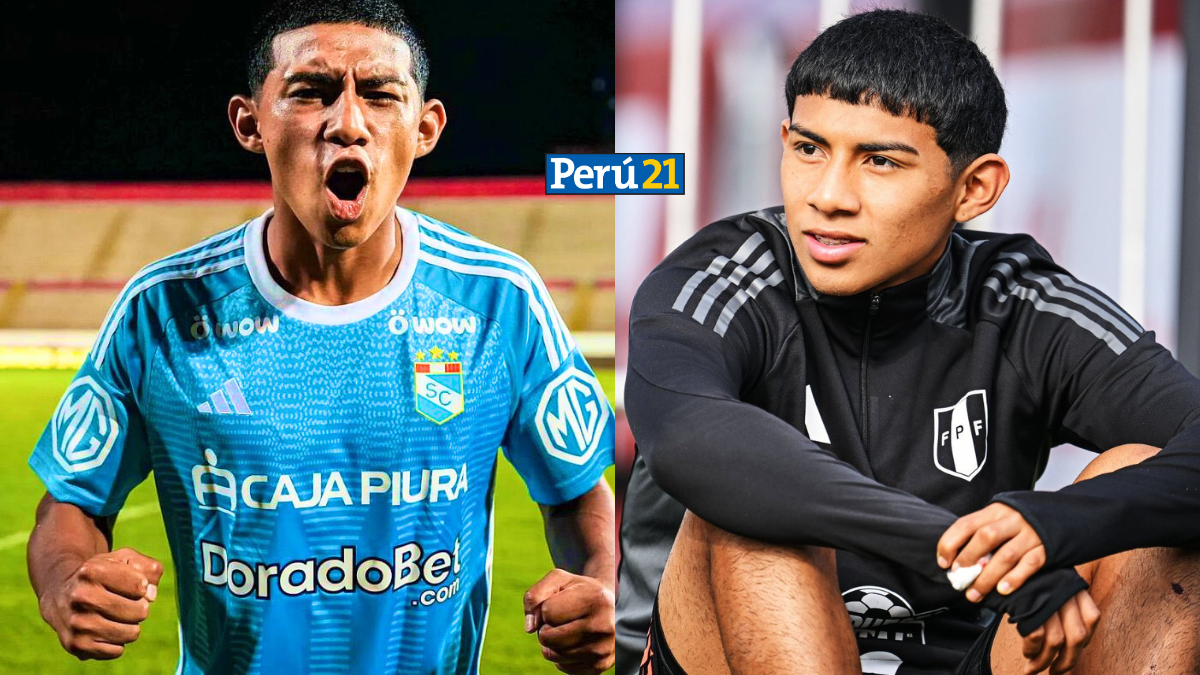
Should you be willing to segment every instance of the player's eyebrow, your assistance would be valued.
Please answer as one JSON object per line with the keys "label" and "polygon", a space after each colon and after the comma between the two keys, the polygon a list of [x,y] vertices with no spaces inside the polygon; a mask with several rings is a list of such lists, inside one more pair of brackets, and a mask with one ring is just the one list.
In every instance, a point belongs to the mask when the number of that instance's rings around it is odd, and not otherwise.
{"label": "player's eyebrow", "polygon": [[880,142],[876,143],[870,143],[860,144],[856,146],[856,150],[861,153],[885,152],[890,151],[908,153],[919,156],[919,152],[913,147],[903,143],[897,142]]}
{"label": "player's eyebrow", "polygon": [[[285,83],[289,85],[299,83],[303,83],[317,86],[330,87],[338,86],[341,81],[339,77],[324,72],[298,72],[287,75],[284,79]],[[403,86],[407,81],[402,75],[378,75],[357,80],[357,86],[370,89],[379,88],[391,84]]]}
{"label": "player's eyebrow", "polygon": [[[920,157],[919,152],[911,146],[901,142],[890,141],[886,142],[861,143],[856,146],[856,151],[860,153],[886,152],[890,151],[909,153]],[[811,139],[821,145],[830,146],[829,142],[822,136],[793,122],[789,127],[789,131]]]}
{"label": "player's eyebrow", "polygon": [[394,84],[402,86],[406,83],[406,79],[402,76],[398,75],[383,75],[364,78],[357,81],[357,86],[369,88],[378,88],[390,84]]}
{"label": "player's eyebrow", "polygon": [[822,145],[828,146],[829,142],[823,137],[815,132],[812,131],[795,123],[789,124],[789,131],[808,138]]}
{"label": "player's eyebrow", "polygon": [[326,73],[310,72],[298,72],[287,75],[284,79],[285,83],[289,85],[297,83],[305,83],[314,85],[329,86],[337,85],[340,79]]}

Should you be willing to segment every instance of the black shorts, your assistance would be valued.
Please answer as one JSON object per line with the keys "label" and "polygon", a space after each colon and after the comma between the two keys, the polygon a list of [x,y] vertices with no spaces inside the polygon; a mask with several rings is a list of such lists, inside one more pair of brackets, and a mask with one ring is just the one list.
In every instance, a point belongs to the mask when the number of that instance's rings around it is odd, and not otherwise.
{"label": "black shorts", "polygon": [[[651,622],[647,637],[647,644],[639,669],[639,675],[688,675],[675,659],[667,643],[660,624],[657,599],[653,607]],[[1003,617],[997,615],[972,645],[954,672],[954,675],[992,675],[990,664],[990,657],[992,645]]]}
{"label": "black shorts", "polygon": [[660,625],[658,606],[656,597],[652,612],[651,622],[647,637],[647,645],[639,669],[639,675],[687,675],[675,659],[668,646]]}
{"label": "black shorts", "polygon": [[954,675],[992,675],[990,664],[990,657],[992,646],[1003,616],[997,615],[974,642],[955,671]]}

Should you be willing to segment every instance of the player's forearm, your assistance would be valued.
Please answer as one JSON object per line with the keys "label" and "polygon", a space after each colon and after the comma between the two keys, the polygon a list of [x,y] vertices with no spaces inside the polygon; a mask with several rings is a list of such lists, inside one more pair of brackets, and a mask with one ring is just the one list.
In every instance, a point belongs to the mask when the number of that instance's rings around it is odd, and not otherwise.
{"label": "player's forearm", "polygon": [[656,483],[694,513],[726,531],[752,539],[786,545],[818,545],[886,558],[940,582],[945,574],[936,564],[935,545],[942,532],[956,520],[953,514],[902,491],[873,482],[813,443],[784,421],[752,405],[734,400],[685,395],[655,387],[632,370],[626,385],[627,411],[639,448]]}
{"label": "player's forearm", "polygon": [[27,551],[27,565],[31,583],[40,601],[45,594],[65,582],[85,561],[98,554],[111,550],[110,531],[106,521],[98,521],[74,505],[59,502],[47,493],[38,506],[35,527],[31,535]]}
{"label": "player's forearm", "polygon": [[1135,548],[1188,546],[1200,542],[1200,421],[1173,438],[1155,455],[1140,463],[1067,486],[1056,492],[1014,492],[998,494],[995,500],[1008,505],[1019,511],[1037,532],[1045,547],[1047,568],[1072,566]]}
{"label": "player's forearm", "polygon": [[614,565],[615,547],[614,500],[612,492],[605,480],[601,479],[593,488],[579,498],[560,505],[542,507],[547,541],[555,566],[570,572],[596,578],[611,590],[615,585],[615,569]]}
{"label": "player's forearm", "polygon": [[[940,583],[949,583],[936,561],[936,545],[942,533],[956,520],[952,513],[905,492],[875,482],[813,443],[784,421],[752,405],[735,400],[685,395],[655,387],[631,368],[626,385],[627,414],[640,449],[656,484],[686,507],[715,526],[741,536],[777,544],[826,546],[889,560]],[[1034,629],[1085,585],[1073,570],[1061,570],[1035,577],[1011,595],[988,594],[983,604],[1016,617],[1024,634]]]}
{"label": "player's forearm", "polygon": [[526,632],[536,632],[543,656],[565,673],[600,673],[612,667],[614,650],[615,608],[613,495],[602,477],[593,488],[579,497],[563,504],[542,507],[547,541],[556,567],[525,593],[524,602]]}

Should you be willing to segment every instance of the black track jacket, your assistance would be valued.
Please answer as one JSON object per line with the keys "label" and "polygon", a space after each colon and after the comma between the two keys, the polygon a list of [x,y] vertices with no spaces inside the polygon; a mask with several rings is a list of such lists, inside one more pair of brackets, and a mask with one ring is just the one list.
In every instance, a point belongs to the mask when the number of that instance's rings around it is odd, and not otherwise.
{"label": "black track jacket", "polygon": [[[1011,613],[1025,635],[1085,585],[1069,566],[1135,547],[1187,545],[1200,539],[1200,410],[1200,383],[1111,299],[1067,274],[1030,236],[986,234],[957,229],[932,273],[881,292],[850,297],[821,296],[810,286],[793,255],[781,206],[720,221],[705,228],[667,257],[643,283],[633,304],[625,408],[639,448],[624,503],[618,612],[619,674],[633,673],[643,648],[654,594],[685,507],[726,531],[769,542],[836,547],[839,581],[866,666],[881,665],[881,672],[950,673],[995,611]],[[1045,569],[1008,598],[992,593],[976,606],[952,589],[936,562],[936,542],[955,518],[981,508],[997,500],[1018,509],[1041,536],[1048,558]],[[1067,442],[1097,451],[1134,441],[1165,448],[1145,463],[1053,492],[1031,492],[1053,446]]]}

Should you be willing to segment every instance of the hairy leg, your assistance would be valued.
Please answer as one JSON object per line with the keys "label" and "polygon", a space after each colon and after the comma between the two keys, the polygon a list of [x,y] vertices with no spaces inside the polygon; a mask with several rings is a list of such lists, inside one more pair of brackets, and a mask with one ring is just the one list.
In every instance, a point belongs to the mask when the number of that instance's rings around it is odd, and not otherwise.
{"label": "hairy leg", "polygon": [[709,532],[712,528],[688,511],[683,520],[665,568],[658,592],[658,610],[661,627],[667,643],[675,658],[689,675],[730,675],[731,671],[722,648],[711,581],[711,572],[709,560]]}
{"label": "hairy leg", "polygon": [[659,611],[666,640],[679,663],[691,675],[752,675],[781,672],[829,675],[861,673],[856,644],[837,584],[834,551],[815,547],[779,547],[728,534],[688,512],[674,546],[659,591]]}
{"label": "hairy leg", "polygon": [[[1123,552],[1075,568],[1090,585],[1090,592],[1101,611],[1101,620],[1090,644],[1085,648],[1073,673],[1077,675],[1105,675],[1109,673],[1169,675],[1191,675],[1200,672],[1200,552],[1180,549],[1152,548]],[[1001,626],[993,643],[992,666],[995,675],[1010,675],[1024,672],[1020,638],[1013,625],[1005,622]],[[1157,448],[1141,445],[1127,445],[1111,449],[1094,459],[1077,478],[1076,482],[1138,463],[1158,452]]]}

